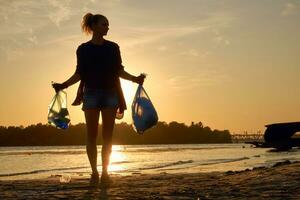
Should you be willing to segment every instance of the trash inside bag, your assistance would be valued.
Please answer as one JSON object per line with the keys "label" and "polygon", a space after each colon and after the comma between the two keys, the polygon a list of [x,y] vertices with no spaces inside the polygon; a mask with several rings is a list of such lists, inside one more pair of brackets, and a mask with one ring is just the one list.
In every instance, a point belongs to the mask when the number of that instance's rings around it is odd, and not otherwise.
{"label": "trash inside bag", "polygon": [[136,92],[131,108],[132,108],[132,112],[133,126],[136,132],[140,134],[144,133],[143,132],[157,124],[158,120],[158,116],[156,111],[150,99],[142,85],[139,85]]}
{"label": "trash inside bag", "polygon": [[58,128],[65,129],[67,129],[69,126],[70,119],[68,110],[67,109],[67,96],[66,92],[61,90],[62,91],[57,92],[53,98],[49,106],[48,115],[48,123]]}

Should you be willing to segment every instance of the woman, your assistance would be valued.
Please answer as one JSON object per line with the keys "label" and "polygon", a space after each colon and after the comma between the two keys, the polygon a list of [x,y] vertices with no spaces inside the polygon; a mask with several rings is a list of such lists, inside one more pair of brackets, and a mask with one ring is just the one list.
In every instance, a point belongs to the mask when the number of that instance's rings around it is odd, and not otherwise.
{"label": "woman", "polygon": [[136,77],[124,71],[122,64],[119,47],[116,43],[106,40],[103,38],[107,33],[109,29],[109,23],[106,17],[102,15],[88,13],[83,18],[82,25],[82,30],[88,34],[92,34],[92,38],[87,42],[80,45],[77,50],[77,64],[75,73],[69,79],[62,83],[57,83],[53,84],[54,89],[58,91],[68,87],[76,83],[81,80],[76,99],[73,105],[79,105],[82,99],[83,104],[82,109],[84,111],[87,131],[87,143],[86,148],[88,157],[92,171],[90,183],[95,186],[99,183],[99,174],[97,168],[97,149],[96,142],[98,131],[98,124],[100,112],[102,117],[102,135],[103,139],[102,150],[102,166],[101,183],[105,184],[110,182],[108,171],[109,160],[112,149],[112,135],[117,111],[121,115],[126,108],[126,106],[120,83],[119,77],[142,85],[145,77],[146,76],[142,75]]}

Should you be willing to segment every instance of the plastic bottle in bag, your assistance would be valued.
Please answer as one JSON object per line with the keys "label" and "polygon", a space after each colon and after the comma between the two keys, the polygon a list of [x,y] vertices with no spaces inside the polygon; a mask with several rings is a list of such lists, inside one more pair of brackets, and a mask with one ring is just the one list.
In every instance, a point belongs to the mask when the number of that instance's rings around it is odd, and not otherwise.
{"label": "plastic bottle in bag", "polygon": [[157,124],[158,120],[158,116],[156,111],[150,99],[142,85],[139,85],[136,92],[131,108],[132,108],[132,112],[133,126],[136,132],[140,134],[144,133],[143,132]]}
{"label": "plastic bottle in bag", "polygon": [[49,106],[48,113],[48,123],[58,128],[65,129],[69,127],[70,117],[69,118],[69,113],[67,109],[67,95],[65,91],[61,90],[62,91],[57,92],[53,98]]}

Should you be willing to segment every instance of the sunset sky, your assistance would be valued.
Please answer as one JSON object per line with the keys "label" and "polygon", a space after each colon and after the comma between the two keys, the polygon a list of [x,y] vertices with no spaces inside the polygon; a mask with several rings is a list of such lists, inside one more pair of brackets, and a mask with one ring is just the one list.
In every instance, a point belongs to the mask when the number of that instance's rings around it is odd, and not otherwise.
{"label": "sunset sky", "polygon": [[[135,75],[144,72],[148,74],[144,86],[157,110],[160,121],[174,121],[183,122],[189,125],[193,121],[202,123],[214,129],[227,129],[236,133],[247,130],[249,132],[264,131],[264,125],[277,122],[300,121],[300,1],[296,0],[129,0],[92,0],[88,1],[76,0],[0,0],[0,88],[1,93],[0,116],[0,126],[21,125],[25,126],[38,123],[47,123],[47,108],[54,94],[50,81],[63,82],[74,73],[76,61],[75,53],[78,46],[91,38],[81,32],[80,23],[84,14],[88,12],[104,14],[109,19],[110,29],[106,39],[117,42],[120,46],[123,62],[127,71]],[[85,121],[81,107],[69,105],[75,96],[78,84],[67,89],[70,115],[73,124]],[[137,86],[127,81],[121,81],[129,109]],[[123,121],[131,123],[131,112],[128,108]]]}

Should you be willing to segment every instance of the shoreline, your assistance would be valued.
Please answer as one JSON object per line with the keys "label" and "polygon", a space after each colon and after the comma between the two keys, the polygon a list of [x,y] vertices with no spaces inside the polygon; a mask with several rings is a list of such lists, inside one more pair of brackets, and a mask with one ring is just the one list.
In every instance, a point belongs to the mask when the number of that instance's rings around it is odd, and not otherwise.
{"label": "shoreline", "polygon": [[159,174],[135,174],[123,176],[116,174],[111,175],[113,182],[109,188],[89,188],[89,177],[79,178],[73,178],[68,182],[64,183],[59,176],[50,177],[45,179],[27,180],[14,180],[0,181],[0,199],[260,199],[300,199],[300,162],[293,162],[286,161],[280,162],[269,168],[265,167],[258,167],[251,170],[219,172],[201,173],[167,173],[163,172]]}

